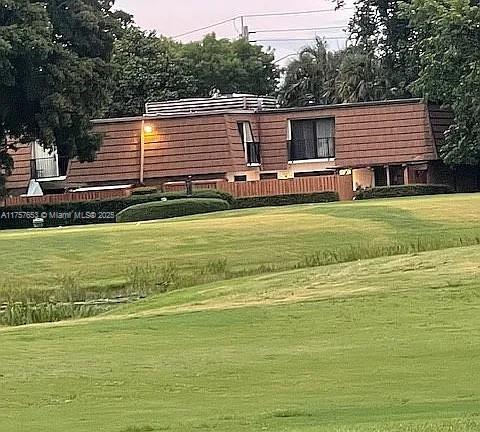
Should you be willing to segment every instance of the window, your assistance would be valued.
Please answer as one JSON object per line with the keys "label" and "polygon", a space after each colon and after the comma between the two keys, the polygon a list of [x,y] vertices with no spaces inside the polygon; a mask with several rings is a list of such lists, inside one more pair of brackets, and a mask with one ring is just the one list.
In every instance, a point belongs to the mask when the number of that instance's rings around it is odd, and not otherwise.
{"label": "window", "polygon": [[234,176],[234,181],[237,182],[246,182],[247,180],[247,176],[245,175],[237,175],[239,176]]}
{"label": "window", "polygon": [[289,134],[289,161],[295,161],[321,159],[331,159],[335,158],[335,122],[332,117],[327,119],[297,120],[290,121]]}
{"label": "window", "polygon": [[251,125],[251,123],[247,121],[237,123],[239,132],[243,145],[245,153],[245,157],[247,165],[252,166],[257,166],[261,164],[260,148],[260,144],[257,142],[255,142]]}

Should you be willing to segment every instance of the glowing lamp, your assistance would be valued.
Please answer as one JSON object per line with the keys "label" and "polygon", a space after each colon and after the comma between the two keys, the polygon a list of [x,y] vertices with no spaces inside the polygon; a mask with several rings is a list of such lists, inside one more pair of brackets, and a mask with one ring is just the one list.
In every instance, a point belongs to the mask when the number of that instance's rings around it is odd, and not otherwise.
{"label": "glowing lamp", "polygon": [[149,125],[145,125],[144,128],[144,133],[147,134],[152,134],[154,130],[153,126]]}

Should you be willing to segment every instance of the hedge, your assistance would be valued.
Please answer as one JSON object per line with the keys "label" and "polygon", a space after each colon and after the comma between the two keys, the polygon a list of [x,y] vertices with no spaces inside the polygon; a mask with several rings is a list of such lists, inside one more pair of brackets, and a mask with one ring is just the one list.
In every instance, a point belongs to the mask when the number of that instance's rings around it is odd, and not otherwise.
{"label": "hedge", "polygon": [[[34,217],[41,217],[45,220],[44,227],[51,227],[108,223],[114,223],[119,212],[134,205],[160,201],[166,198],[170,201],[187,198],[186,192],[177,192],[165,193],[157,192],[145,195],[137,195],[129,197],[107,200],[101,200],[44,204],[34,204],[12,207],[0,208],[0,229],[32,228]],[[334,192],[322,192],[307,194],[300,194],[264,197],[244,198],[235,199],[229,194],[225,192],[211,189],[193,191],[193,198],[209,198],[227,201],[232,207],[237,209],[258,207],[291,205],[295,204],[318,203],[338,201],[338,194]]]}
{"label": "hedge", "polygon": [[283,206],[299,204],[316,203],[321,203],[339,201],[338,193],[334,192],[317,192],[319,193],[298,194],[282,195],[258,197],[240,198],[236,199],[233,204],[233,208],[237,209],[274,206]]}
{"label": "hedge", "polygon": [[454,189],[448,185],[439,185],[415,184],[413,185],[392,186],[386,187],[378,187],[360,190],[356,194],[356,199],[361,200],[381,198],[386,198],[429,195],[446,194],[454,193]]}
{"label": "hedge", "polygon": [[116,217],[116,221],[120,223],[144,221],[173,218],[184,216],[222,211],[230,209],[230,204],[226,201],[218,199],[204,198],[188,198],[161,202],[153,202],[135,205],[120,212]]}
{"label": "hedge", "polygon": [[[100,200],[43,204],[31,204],[19,206],[0,208],[0,229],[33,228],[33,219],[41,217],[45,220],[44,227],[51,227],[110,223],[114,223],[116,215],[123,210],[137,204],[160,201],[164,199],[172,200],[185,199],[187,196],[186,192],[177,192],[163,193],[157,193],[105,200]],[[211,189],[193,191],[193,198],[207,198],[220,199],[230,203],[234,200],[231,194]]]}

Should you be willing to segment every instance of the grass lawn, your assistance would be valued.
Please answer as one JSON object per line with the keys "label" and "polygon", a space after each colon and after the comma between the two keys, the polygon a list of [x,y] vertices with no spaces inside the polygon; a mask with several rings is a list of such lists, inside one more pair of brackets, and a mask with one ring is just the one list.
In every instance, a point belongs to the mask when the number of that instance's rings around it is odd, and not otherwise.
{"label": "grass lawn", "polygon": [[320,251],[339,253],[349,247],[391,247],[421,239],[437,250],[248,276],[169,292],[91,319],[16,328],[0,328],[0,431],[7,432],[30,430],[37,432],[257,431],[384,432],[472,432],[480,430],[480,246],[449,247],[459,243],[474,244],[479,236],[480,195],[454,196],[252,210],[141,225],[109,226],[33,232],[1,232],[0,243],[3,283],[42,288],[54,283],[56,275],[79,270],[84,284],[112,283],[125,277],[123,267],[142,259],[157,264],[174,258],[186,271],[226,253],[229,266],[240,269],[264,264],[286,266],[300,262],[304,256]]}
{"label": "grass lawn", "polygon": [[314,253],[325,251],[347,252],[356,247],[368,251],[385,247],[414,244],[418,241],[424,242],[429,250],[466,243],[480,242],[480,225],[477,218],[480,213],[480,194],[439,197],[371,201],[245,210],[150,223],[55,229],[40,231],[0,231],[0,259],[2,274],[0,287],[45,288],[57,285],[62,278],[72,276],[82,284],[100,288],[125,283],[129,266],[147,263],[154,265],[170,262],[180,266],[183,271],[195,272],[199,267],[219,258],[227,258],[229,270],[236,271],[271,265],[288,268]]}

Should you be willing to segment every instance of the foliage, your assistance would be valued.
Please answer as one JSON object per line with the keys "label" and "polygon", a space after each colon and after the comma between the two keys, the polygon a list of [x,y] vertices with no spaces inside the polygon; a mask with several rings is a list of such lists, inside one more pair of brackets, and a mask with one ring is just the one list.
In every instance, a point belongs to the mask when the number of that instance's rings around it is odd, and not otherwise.
{"label": "foliage", "polygon": [[120,223],[144,221],[164,219],[214,212],[227,210],[231,207],[228,202],[219,199],[203,198],[190,198],[186,199],[181,199],[170,201],[151,202],[137,205],[130,207],[120,212],[116,217],[116,221]]}
{"label": "foliage", "polygon": [[171,100],[194,96],[197,92],[195,79],[188,71],[186,59],[181,56],[181,44],[167,38],[159,37],[154,33],[142,31],[132,26],[126,30],[122,37],[116,41],[112,62],[115,68],[112,89],[111,100],[108,115],[112,117],[143,115],[146,102],[155,101]]}
{"label": "foliage", "polygon": [[250,93],[258,95],[271,95],[275,92],[279,77],[279,72],[275,62],[274,55],[271,50],[264,50],[262,46],[251,44],[243,38],[232,41],[225,39],[217,39],[214,33],[206,36],[202,41],[186,44],[182,47],[181,54],[187,61],[190,74],[194,77],[197,89],[195,96],[202,97],[208,97],[218,91],[223,94],[238,93]]}
{"label": "foliage", "polygon": [[59,154],[72,157],[77,156],[82,161],[91,161],[100,144],[100,138],[91,133],[91,119],[101,114],[108,99],[108,85],[111,73],[110,63],[114,40],[123,30],[122,26],[126,15],[112,11],[114,0],[80,0],[73,2],[50,0],[43,2],[24,0],[8,0],[1,5],[0,13],[0,169],[5,168],[8,172],[12,167],[12,160],[8,153],[14,150],[13,145],[6,140],[7,136],[25,142],[36,139],[46,148],[58,147]]}
{"label": "foliage", "polygon": [[115,70],[109,116],[130,116],[143,114],[145,103],[151,101],[162,101],[183,98],[212,96],[216,92],[227,94],[236,92],[263,95],[275,93],[279,72],[274,62],[273,53],[259,46],[250,44],[244,40],[217,39],[214,34],[206,36],[202,41],[182,44],[156,34],[142,31],[133,26],[127,29],[123,37],[116,41],[112,60]]}
{"label": "foliage", "polygon": [[233,207],[238,209],[245,208],[293,205],[297,204],[318,203],[334,202],[339,200],[338,193],[334,192],[317,192],[319,193],[297,194],[271,196],[240,198],[234,200]]}
{"label": "foliage", "polygon": [[285,80],[279,92],[281,104],[285,106],[302,106],[380,100],[385,98],[385,88],[382,76],[383,71],[379,60],[375,55],[360,48],[353,46],[343,50],[334,52],[328,50],[325,42],[317,38],[315,45],[303,49],[300,53],[298,58],[294,60],[287,66]]}
{"label": "foliage", "polygon": [[151,195],[159,192],[159,189],[156,187],[141,187],[134,189],[132,192],[132,196]]}
{"label": "foliage", "polygon": [[416,78],[418,71],[418,53],[412,48],[411,43],[416,36],[409,25],[409,18],[402,13],[403,8],[412,0],[356,0],[355,5],[355,12],[349,26],[350,37],[355,47],[363,52],[366,57],[376,58],[381,69],[381,77],[386,99],[392,99],[410,97],[414,95],[409,86]]}
{"label": "foliage", "polygon": [[414,185],[390,186],[381,187],[377,187],[359,190],[356,195],[356,200],[361,200],[379,198],[390,198],[412,196],[432,195],[443,194],[449,194],[454,192],[453,188],[449,185],[419,184]]}
{"label": "foliage", "polygon": [[[145,195],[134,195],[130,197],[114,199],[44,204],[30,204],[5,208],[0,208],[0,229],[31,228],[34,218],[46,215],[45,222],[45,227],[100,224],[112,223],[119,212],[133,205],[164,200],[162,199],[174,200],[187,198],[186,192],[170,192],[166,193],[158,192]],[[233,197],[228,193],[211,189],[193,191],[193,198],[211,198],[224,200],[230,203],[233,202]],[[12,218],[7,216],[9,214],[25,214],[25,216]]]}
{"label": "foliage", "polygon": [[467,0],[451,0],[444,2],[433,0],[414,0],[407,13],[410,18],[410,24],[421,37],[415,42],[415,49],[420,52],[421,70],[418,78],[413,85],[418,92],[422,92],[428,99],[441,103],[452,109],[455,116],[454,123],[446,134],[445,144],[441,150],[441,156],[448,163],[454,165],[480,165],[480,94],[478,90],[480,86],[480,7]]}
{"label": "foliage", "polygon": [[302,49],[297,58],[290,62],[287,67],[284,81],[280,90],[280,101],[283,106],[305,106],[313,104],[329,104],[339,102],[336,92],[336,85],[338,73],[344,54],[342,51],[334,52],[327,50],[326,43],[317,37],[314,45]]}

